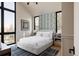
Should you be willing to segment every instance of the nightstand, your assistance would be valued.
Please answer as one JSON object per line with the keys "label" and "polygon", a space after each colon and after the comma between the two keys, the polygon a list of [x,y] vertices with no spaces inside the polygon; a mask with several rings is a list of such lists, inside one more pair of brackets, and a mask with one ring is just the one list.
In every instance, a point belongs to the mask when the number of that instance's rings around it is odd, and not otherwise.
{"label": "nightstand", "polygon": [[57,40],[61,40],[61,34],[56,33],[55,35],[54,33],[54,39],[53,43]]}
{"label": "nightstand", "polygon": [[56,33],[54,36],[54,40],[61,40],[61,34]]}
{"label": "nightstand", "polygon": [[1,43],[0,55],[1,56],[11,56],[11,48],[5,44],[3,43]]}

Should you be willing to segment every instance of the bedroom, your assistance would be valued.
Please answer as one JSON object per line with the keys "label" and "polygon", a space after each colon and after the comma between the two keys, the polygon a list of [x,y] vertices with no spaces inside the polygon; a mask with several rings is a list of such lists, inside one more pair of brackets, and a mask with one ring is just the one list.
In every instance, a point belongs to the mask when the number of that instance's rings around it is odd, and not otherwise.
{"label": "bedroom", "polygon": [[[40,30],[41,30],[41,27],[43,31],[46,31],[46,30],[52,31],[52,32],[55,31],[55,27],[57,25],[53,24],[53,23],[55,23],[55,18],[54,16],[57,11],[61,11],[61,3],[51,3],[50,1],[49,3],[40,2],[37,4],[36,3],[33,3],[31,2],[31,3],[29,3],[29,5],[27,5],[27,3],[17,3],[17,9],[16,9],[18,16],[17,18],[19,18],[21,20],[21,16],[22,18],[24,17],[25,19],[27,18],[27,19],[30,19],[29,22],[33,21],[33,23],[35,25],[31,26],[31,25],[29,25],[30,26],[30,30],[29,31],[20,31],[20,29],[19,30],[16,30],[17,35],[16,35],[17,36],[16,38],[18,39],[20,39],[21,36],[23,36],[23,35],[20,36],[19,34],[24,34],[24,36],[34,35],[34,34],[37,34],[35,32],[37,32],[38,31],[38,26],[40,26]],[[23,15],[23,16],[21,14],[24,14],[25,13],[23,9],[23,12],[21,13],[20,11],[24,8],[18,5],[21,5],[22,4],[22,6],[25,6],[26,7],[26,9],[27,10],[26,13],[30,12],[31,15],[29,16],[29,14],[26,14],[25,16]],[[39,17],[42,18],[42,20],[40,19],[41,20],[40,23],[41,23],[40,25],[38,24],[36,25],[34,21],[35,21],[35,18],[39,18]],[[19,25],[19,26],[17,26],[16,28],[22,27]],[[34,20],[31,20],[31,17],[33,17]],[[49,7],[49,6],[54,5],[52,6],[53,8]],[[43,20],[43,18],[42,17],[45,17],[45,19]],[[59,44],[61,44],[59,39]],[[20,23],[20,21],[17,22],[17,23]],[[49,22],[47,25],[46,22]],[[50,18],[50,20],[46,20]],[[51,20],[51,19],[54,19],[54,20]],[[50,23],[50,22],[53,22],[53,23]],[[37,27],[34,27],[34,26],[37,26]],[[47,21],[45,22],[45,20]],[[42,26],[41,24],[43,24]],[[53,25],[53,27],[51,27]],[[54,30],[52,28],[54,28]],[[18,31],[19,33],[17,33]],[[29,23],[32,24],[32,23]],[[56,7],[56,6],[58,6]],[[18,7],[20,7],[18,8]],[[27,17],[26,16],[27,15]],[[38,16],[40,16],[38,17]],[[53,16],[51,17],[51,16]],[[37,29],[35,30],[35,29]],[[47,7],[48,6],[48,7]],[[19,12],[20,12],[20,13]],[[42,15],[42,16],[41,15]],[[47,18],[48,17],[48,18]],[[47,19],[46,19],[47,18]],[[37,19],[36,19],[37,20]],[[38,21],[39,21],[39,20]],[[18,36],[19,36],[19,37]]]}
{"label": "bedroom", "polygon": [[[45,56],[52,56],[56,55],[61,56],[63,52],[62,53],[62,48],[61,48],[63,44],[61,42],[61,34],[59,33],[62,33],[62,29],[61,29],[62,25],[61,27],[63,20],[62,22],[62,11],[66,10],[65,9],[64,6],[67,8],[65,5],[65,4],[69,4],[66,6],[68,6],[72,7],[73,3],[69,3],[53,2],[16,2],[16,4],[12,3],[2,3],[1,1],[1,8],[0,8],[3,13],[0,14],[4,16],[0,18],[4,20],[4,21],[1,20],[2,23],[0,23],[4,25],[1,25],[1,42],[2,42],[6,43],[4,45],[3,43],[2,46],[3,44],[5,48],[5,45],[6,44],[7,44],[9,45],[7,46],[12,48],[8,50],[8,51],[11,56],[12,51],[11,53],[9,52],[13,49],[16,49],[14,50],[13,50],[13,56],[23,56],[21,55],[30,56],[34,56],[38,55]],[[71,7],[68,11],[72,13],[72,11],[69,11],[73,9]],[[11,17],[7,16],[9,15],[13,15]],[[52,48],[47,48],[51,46],[52,44]],[[15,7],[11,7],[14,6],[16,6],[16,9],[15,11]],[[6,19],[6,18],[9,18],[7,22]],[[10,19],[11,19],[13,20],[9,22]],[[71,24],[69,27],[71,27],[72,30]],[[17,49],[20,49],[16,51],[15,50]],[[64,27],[63,29],[65,29],[65,25]],[[8,30],[9,28],[11,29],[9,30]],[[67,51],[65,50],[64,50],[65,52]],[[58,20],[60,19],[61,21]],[[71,19],[70,22],[72,21]],[[34,40],[29,40],[32,39]],[[26,45],[27,42],[27,47]],[[62,9],[63,7],[64,9]],[[58,23],[59,21],[59,25]],[[9,27],[13,27],[11,28]],[[68,29],[70,30],[70,28]],[[60,30],[58,30],[59,28]],[[70,32],[72,32],[71,30]],[[64,53],[63,55],[65,55]],[[13,4],[15,5],[12,5]],[[8,11],[10,12],[7,12]],[[10,24],[11,23],[13,24]],[[64,25],[66,24],[63,24]],[[7,27],[7,30],[6,29]],[[14,52],[15,51],[15,54]]]}

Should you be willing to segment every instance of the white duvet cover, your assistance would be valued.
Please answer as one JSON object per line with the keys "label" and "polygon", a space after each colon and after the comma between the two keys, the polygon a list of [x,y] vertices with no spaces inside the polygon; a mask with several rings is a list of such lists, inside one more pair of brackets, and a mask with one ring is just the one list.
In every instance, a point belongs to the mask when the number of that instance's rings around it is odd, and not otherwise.
{"label": "white duvet cover", "polygon": [[35,54],[38,55],[39,54],[46,49],[51,45],[52,45],[52,39],[48,37],[36,36],[31,36],[33,37],[28,37],[20,39],[20,40],[17,44],[17,46],[25,50]]}

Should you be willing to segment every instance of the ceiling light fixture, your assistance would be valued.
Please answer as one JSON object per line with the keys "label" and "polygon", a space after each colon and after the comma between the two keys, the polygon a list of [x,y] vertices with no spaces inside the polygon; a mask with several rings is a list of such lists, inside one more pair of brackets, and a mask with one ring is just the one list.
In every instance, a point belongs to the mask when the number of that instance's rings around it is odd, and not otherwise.
{"label": "ceiling light fixture", "polygon": [[38,3],[39,2],[36,2],[36,6]]}
{"label": "ceiling light fixture", "polygon": [[29,2],[27,2],[27,5],[29,5]]}
{"label": "ceiling light fixture", "polygon": [[[31,4],[29,3],[31,2],[27,2],[27,5]],[[39,2],[35,2],[36,6],[38,3]]]}

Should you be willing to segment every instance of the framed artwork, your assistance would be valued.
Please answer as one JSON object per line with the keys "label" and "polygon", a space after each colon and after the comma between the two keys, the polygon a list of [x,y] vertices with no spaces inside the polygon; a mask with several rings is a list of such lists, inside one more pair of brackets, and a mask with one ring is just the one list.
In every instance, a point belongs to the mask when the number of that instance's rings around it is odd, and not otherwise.
{"label": "framed artwork", "polygon": [[29,30],[29,22],[30,21],[21,19],[21,30],[25,31],[28,30]]}

